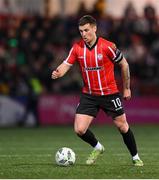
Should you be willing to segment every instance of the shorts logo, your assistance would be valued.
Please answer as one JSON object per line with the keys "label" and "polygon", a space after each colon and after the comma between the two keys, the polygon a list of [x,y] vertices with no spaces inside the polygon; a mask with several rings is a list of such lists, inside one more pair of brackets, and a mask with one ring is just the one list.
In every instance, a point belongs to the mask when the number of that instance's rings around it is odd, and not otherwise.
{"label": "shorts logo", "polygon": [[98,60],[102,60],[103,59],[103,55],[102,54],[98,54],[97,57]]}

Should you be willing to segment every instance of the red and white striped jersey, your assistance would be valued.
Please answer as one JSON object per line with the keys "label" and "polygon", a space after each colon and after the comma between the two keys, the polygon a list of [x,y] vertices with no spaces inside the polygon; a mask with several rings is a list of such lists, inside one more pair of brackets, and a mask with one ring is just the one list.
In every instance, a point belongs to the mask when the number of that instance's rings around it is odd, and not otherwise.
{"label": "red and white striped jersey", "polygon": [[91,48],[86,45],[83,40],[82,40],[77,43],[75,43],[71,49],[67,58],[64,62],[65,63],[69,65],[73,65],[76,61],[79,63],[84,85],[82,92],[85,93],[95,95],[106,95],[113,94],[118,92],[118,90],[114,75],[114,63],[119,62],[123,57],[122,53],[116,48],[115,44],[100,37],[99,39],[98,37],[95,43]]}

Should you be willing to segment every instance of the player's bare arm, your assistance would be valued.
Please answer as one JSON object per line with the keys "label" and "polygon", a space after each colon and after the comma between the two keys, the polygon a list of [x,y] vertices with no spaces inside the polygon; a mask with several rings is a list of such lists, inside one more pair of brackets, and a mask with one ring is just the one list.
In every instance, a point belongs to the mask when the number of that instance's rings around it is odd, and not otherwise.
{"label": "player's bare arm", "polygon": [[52,73],[51,77],[52,79],[56,79],[61,77],[65,75],[68,70],[69,70],[71,66],[67,64],[63,63],[59,65],[56,70],[53,70]]}
{"label": "player's bare arm", "polygon": [[127,100],[129,100],[131,97],[130,82],[130,76],[129,65],[125,58],[124,58],[119,62],[120,68],[121,66],[121,71],[123,83],[123,98]]}

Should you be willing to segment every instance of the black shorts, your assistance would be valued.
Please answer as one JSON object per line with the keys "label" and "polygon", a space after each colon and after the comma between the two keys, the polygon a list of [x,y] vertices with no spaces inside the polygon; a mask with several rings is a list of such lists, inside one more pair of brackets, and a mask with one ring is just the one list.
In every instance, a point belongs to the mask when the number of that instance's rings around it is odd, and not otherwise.
{"label": "black shorts", "polygon": [[81,96],[80,101],[80,102],[77,107],[76,112],[76,114],[84,114],[89,115],[95,117],[97,116],[97,114],[101,108],[108,116],[112,116],[110,117],[114,118],[123,114],[124,113],[124,109],[123,108],[120,94],[118,93],[110,95],[99,96],[95,96],[83,93]]}

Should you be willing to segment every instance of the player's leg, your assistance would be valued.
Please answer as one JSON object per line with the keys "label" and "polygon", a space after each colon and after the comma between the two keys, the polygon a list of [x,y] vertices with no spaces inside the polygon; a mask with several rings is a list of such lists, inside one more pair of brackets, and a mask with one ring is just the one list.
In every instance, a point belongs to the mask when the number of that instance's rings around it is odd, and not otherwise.
{"label": "player's leg", "polygon": [[102,109],[109,115],[113,118],[114,122],[114,123],[119,130],[122,135],[124,142],[126,145],[129,151],[132,156],[133,161],[135,166],[142,166],[143,164],[143,163],[140,159],[137,152],[137,148],[135,139],[133,133],[129,127],[124,110],[122,104],[121,98],[119,94],[117,93],[118,94],[109,95],[104,98],[103,97]]}
{"label": "player's leg", "polygon": [[77,107],[76,112],[74,124],[74,127],[75,131],[80,138],[88,143],[93,147],[95,147],[98,143],[98,142],[94,134],[88,129],[92,121],[97,114],[99,110],[96,99],[92,96],[88,94],[82,94],[80,100],[80,102]]}
{"label": "player's leg", "polygon": [[94,134],[93,134],[90,129],[89,131],[89,126],[94,118],[95,117],[87,115],[81,114],[76,114],[75,117],[74,125],[74,129],[77,135],[83,140],[92,146],[93,148],[98,149],[102,149],[102,145],[100,143],[96,138]]}
{"label": "player's leg", "polygon": [[75,131],[80,138],[89,144],[94,148],[90,155],[89,156],[86,162],[86,164],[90,165],[94,163],[100,154],[104,152],[104,148],[96,138],[94,134],[88,129],[94,117],[92,116],[81,114],[76,114],[75,118],[74,127]]}
{"label": "player's leg", "polygon": [[96,146],[97,142],[98,142],[96,138],[92,132],[88,129],[94,117],[88,115],[80,114],[76,114],[75,117],[74,125],[74,129],[77,135],[83,140],[88,143],[93,147]]}
{"label": "player's leg", "polygon": [[86,162],[88,164],[93,164],[97,158],[99,154],[103,152],[104,151],[104,147],[101,144],[96,138],[94,134],[90,131],[89,126],[94,118],[97,114],[99,110],[96,97],[86,94],[82,94],[80,101],[80,102],[77,108],[75,117],[74,126],[75,131],[80,138],[84,141],[91,145],[94,148],[92,152]]}
{"label": "player's leg", "polygon": [[140,159],[138,154],[137,149],[136,143],[134,135],[127,122],[125,113],[121,115],[114,118],[114,123],[119,130],[122,135],[124,142],[126,145],[129,151],[132,156],[132,159],[135,166],[143,166],[143,163]]}

